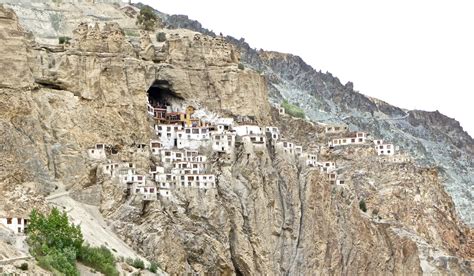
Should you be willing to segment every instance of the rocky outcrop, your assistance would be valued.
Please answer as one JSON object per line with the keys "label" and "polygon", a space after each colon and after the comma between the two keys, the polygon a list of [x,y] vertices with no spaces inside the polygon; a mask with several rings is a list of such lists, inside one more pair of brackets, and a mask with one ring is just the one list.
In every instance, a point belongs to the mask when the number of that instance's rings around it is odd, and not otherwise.
{"label": "rocky outcrop", "polygon": [[0,45],[0,54],[2,58],[0,60],[0,68],[2,68],[2,73],[0,77],[0,87],[24,88],[32,86],[33,78],[28,65],[28,58],[29,56],[27,48],[27,35],[25,31],[18,23],[18,19],[16,15],[13,11],[4,8],[0,4],[0,39],[2,42]]}

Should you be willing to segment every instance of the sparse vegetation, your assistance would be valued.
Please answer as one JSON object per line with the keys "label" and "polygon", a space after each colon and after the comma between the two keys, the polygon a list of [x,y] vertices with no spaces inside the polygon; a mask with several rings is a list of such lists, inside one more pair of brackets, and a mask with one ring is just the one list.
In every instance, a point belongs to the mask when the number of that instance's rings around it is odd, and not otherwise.
{"label": "sparse vegetation", "polygon": [[61,213],[57,208],[53,208],[50,214],[46,216],[33,210],[30,215],[30,222],[28,230],[28,241],[31,253],[38,261],[43,268],[53,271],[57,271],[67,275],[79,275],[75,263],[78,253],[81,248],[83,241],[82,233],[79,227],[69,223],[68,218],[65,212]]}
{"label": "sparse vegetation", "polygon": [[78,256],[78,260],[90,267],[108,276],[118,276],[119,274],[115,266],[116,261],[113,255],[110,250],[103,246],[99,247],[92,247],[88,245],[84,245],[81,249]]}
{"label": "sparse vegetation", "polygon": [[153,261],[150,264],[149,268],[147,269],[151,272],[156,273],[158,269],[159,266],[158,263],[157,263]]}
{"label": "sparse vegetation", "polygon": [[70,37],[69,37],[62,36],[58,38],[59,42],[59,44],[69,44],[71,39]]}
{"label": "sparse vegetation", "polygon": [[151,31],[155,29],[158,19],[152,8],[148,6],[144,6],[140,11],[140,13],[137,18],[137,25],[141,26],[144,30]]}
{"label": "sparse vegetation", "polygon": [[133,266],[133,264],[134,260],[132,258],[128,257],[127,257],[125,261],[128,265]]}
{"label": "sparse vegetation", "polygon": [[50,21],[54,30],[58,32],[63,24],[64,24],[64,17],[62,14],[58,13],[54,13],[50,14]]}
{"label": "sparse vegetation", "polygon": [[158,32],[160,33],[157,33],[156,38],[158,42],[165,42],[167,38],[166,37],[166,33],[162,32]]}
{"label": "sparse vegetation", "polygon": [[244,65],[241,63],[238,64],[238,69],[243,70],[244,70]]}
{"label": "sparse vegetation", "polygon": [[286,100],[285,99],[281,105],[285,110],[286,113],[294,117],[305,119],[305,114],[303,110],[300,108],[296,106],[291,104]]}
{"label": "sparse vegetation", "polygon": [[361,199],[359,203],[359,208],[364,212],[368,211],[367,210],[366,204],[364,199]]}
{"label": "sparse vegetation", "polygon": [[61,213],[57,208],[54,208],[49,215],[44,215],[33,210],[30,215],[30,220],[27,240],[30,247],[30,252],[36,259],[40,266],[56,274],[70,276],[80,275],[75,265],[76,261],[80,261],[108,276],[118,276],[119,274],[115,267],[116,261],[110,250],[104,247],[91,247],[88,245],[83,245],[83,238],[80,227],[69,223],[66,212]]}
{"label": "sparse vegetation", "polygon": [[136,37],[140,36],[138,32],[133,30],[127,29],[125,31],[125,35],[127,36]]}
{"label": "sparse vegetation", "polygon": [[136,268],[139,269],[145,269],[145,265],[143,261],[144,260],[139,259],[141,258],[137,258],[135,259],[134,259],[131,265]]}
{"label": "sparse vegetation", "polygon": [[24,271],[27,271],[28,269],[28,263],[23,263],[20,265],[20,269]]}

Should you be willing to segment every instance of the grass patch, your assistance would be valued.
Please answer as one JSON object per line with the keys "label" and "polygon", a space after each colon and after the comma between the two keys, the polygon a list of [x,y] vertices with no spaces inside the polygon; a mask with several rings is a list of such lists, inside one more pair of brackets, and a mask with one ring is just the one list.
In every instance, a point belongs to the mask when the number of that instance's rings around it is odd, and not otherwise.
{"label": "grass patch", "polygon": [[138,37],[140,36],[138,32],[130,29],[126,29],[128,30],[125,30],[125,35],[131,37]]}
{"label": "grass patch", "polygon": [[287,100],[284,100],[282,104],[280,105],[285,109],[285,113],[289,114],[291,116],[299,118],[305,119],[305,114],[303,110],[297,106],[289,103]]}
{"label": "grass patch", "polygon": [[118,276],[119,274],[115,266],[116,262],[115,258],[110,250],[103,246],[99,247],[92,247],[89,245],[84,245],[80,250],[78,256],[78,261],[83,263],[89,267],[94,269],[108,276]]}
{"label": "grass patch", "polygon": [[149,268],[148,269],[149,271],[153,273],[157,273],[158,267],[159,269],[159,266],[157,262],[152,261],[150,264]]}
{"label": "grass patch", "polygon": [[141,259],[137,258],[133,261],[132,266],[138,269],[145,269],[145,265],[143,261]]}

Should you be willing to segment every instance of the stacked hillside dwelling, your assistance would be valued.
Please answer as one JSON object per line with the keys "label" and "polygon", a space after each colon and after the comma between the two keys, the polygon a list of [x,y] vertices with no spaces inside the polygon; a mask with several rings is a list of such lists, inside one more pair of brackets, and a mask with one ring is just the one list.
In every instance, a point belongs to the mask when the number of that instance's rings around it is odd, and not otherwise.
{"label": "stacked hillside dwelling", "polygon": [[253,118],[239,116],[232,118],[218,117],[211,121],[205,116],[207,110],[200,110],[188,104],[169,90],[165,82],[156,82],[148,92],[147,113],[153,122],[154,138],[147,144],[135,144],[135,154],[150,154],[157,162],[145,173],[145,168],[141,168],[141,174],[133,162],[115,162],[107,158],[112,155],[108,144],[97,144],[88,150],[88,156],[91,160],[103,162],[100,171],[108,177],[118,179],[118,183],[123,186],[129,196],[137,196],[143,200],[148,201],[160,199],[173,200],[175,194],[186,189],[197,189],[203,191],[216,188],[218,184],[218,177],[209,171],[208,155],[213,153],[223,159],[232,160],[237,146],[249,147],[256,151],[269,149],[280,150],[285,154],[299,161],[308,168],[317,168],[328,174],[334,173],[336,168],[334,162],[318,162],[317,152],[311,153],[304,152],[302,147],[284,139],[276,126],[259,126]]}
{"label": "stacked hillside dwelling", "polygon": [[[150,154],[156,162],[147,172],[143,167],[140,174],[133,162],[113,162],[107,158],[113,155],[112,147],[99,142],[87,151],[88,157],[92,160],[102,162],[100,172],[112,178],[117,178],[129,196],[135,195],[146,201],[161,199],[174,200],[176,194],[186,189],[195,189],[203,191],[216,188],[218,184],[218,177],[209,171],[208,155],[213,153],[224,160],[233,160],[236,147],[240,146],[257,151],[272,149],[292,158],[310,169],[314,168],[327,175],[328,183],[341,185],[346,182],[338,172],[335,161],[318,161],[317,152],[311,153],[303,151],[303,147],[285,139],[281,134],[278,128],[274,126],[259,126],[253,118],[245,116],[237,116],[233,118],[228,118],[216,116],[210,121],[206,115],[208,110],[195,108],[170,90],[167,81],[156,81],[148,91],[147,113],[153,122],[154,137],[148,144],[138,143],[134,145],[134,154]],[[324,124],[324,131],[329,140],[327,144],[329,150],[347,146],[355,146],[366,145],[369,134],[361,131],[350,132],[349,127],[343,124]],[[382,140],[374,140],[376,154],[382,157],[391,157],[390,161],[382,158],[381,161],[398,162],[404,162],[409,158],[399,155],[395,155],[395,146]],[[288,116],[282,112],[280,116]]]}

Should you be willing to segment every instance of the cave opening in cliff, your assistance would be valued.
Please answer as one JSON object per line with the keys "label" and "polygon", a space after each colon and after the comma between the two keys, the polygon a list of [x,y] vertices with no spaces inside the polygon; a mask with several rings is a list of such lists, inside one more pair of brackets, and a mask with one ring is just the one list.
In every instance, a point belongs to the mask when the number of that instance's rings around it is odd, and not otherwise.
{"label": "cave opening in cliff", "polygon": [[169,81],[163,80],[155,80],[148,90],[147,95],[148,93],[148,100],[151,105],[156,108],[164,108],[174,106],[185,100],[174,92],[171,85]]}

